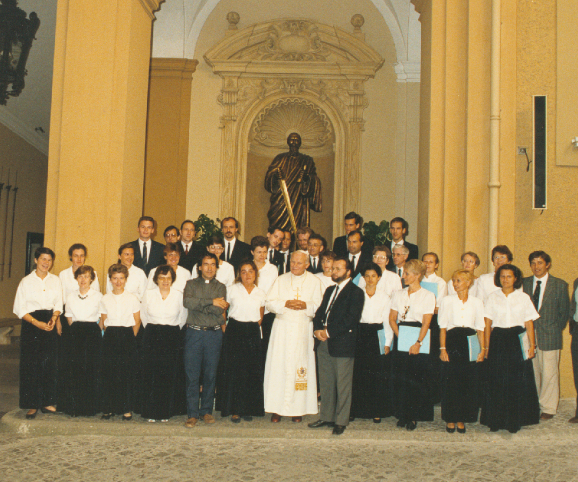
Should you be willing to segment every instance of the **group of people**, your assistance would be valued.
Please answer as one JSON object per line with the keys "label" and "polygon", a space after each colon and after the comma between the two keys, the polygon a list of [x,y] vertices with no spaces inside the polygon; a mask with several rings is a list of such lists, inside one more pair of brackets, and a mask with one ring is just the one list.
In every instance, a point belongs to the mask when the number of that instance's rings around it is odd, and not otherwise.
{"label": "group of people", "polygon": [[[409,224],[399,217],[390,221],[391,244],[375,246],[360,232],[364,220],[354,212],[345,215],[345,235],[334,239],[332,252],[324,238],[306,227],[294,233],[273,227],[247,244],[238,239],[239,223],[229,216],[220,223],[223,237],[213,236],[205,249],[196,242],[196,226],[191,220],[164,229],[165,246],[153,240],[155,221],[144,215],[138,222],[139,239],[118,248],[118,261],[109,267],[103,296],[95,269],[85,264],[88,249],[80,243],[69,247],[70,267],[56,276],[50,273],[55,255],[48,247],[38,248],[35,254],[36,269],[19,283],[13,311],[22,321],[20,376],[20,406],[32,420],[39,409],[46,413],[64,412],[74,416],[119,416],[129,421],[136,412],[152,423],[186,413],[185,427],[192,428],[200,421],[214,424],[213,407],[235,424],[270,412],[273,424],[288,416],[298,424],[304,415],[319,413],[319,420],[309,424],[310,428],[330,427],[339,436],[354,418],[371,419],[377,424],[385,417],[396,416],[398,426],[414,431],[420,421],[433,421],[433,406],[440,401],[447,432],[466,433],[466,423],[480,422],[494,431],[506,429],[514,433],[522,427],[555,416],[559,397],[559,358],[564,327],[578,321],[574,296],[571,306],[566,282],[548,274],[552,263],[549,254],[537,250],[528,257],[533,276],[523,278],[507,246],[496,246],[491,253],[495,272],[476,277],[480,259],[473,251],[462,254],[462,266],[447,283],[435,273],[441,263],[436,253],[428,252],[418,259],[418,247],[405,241]],[[572,342],[573,361],[578,369],[578,342]]]}

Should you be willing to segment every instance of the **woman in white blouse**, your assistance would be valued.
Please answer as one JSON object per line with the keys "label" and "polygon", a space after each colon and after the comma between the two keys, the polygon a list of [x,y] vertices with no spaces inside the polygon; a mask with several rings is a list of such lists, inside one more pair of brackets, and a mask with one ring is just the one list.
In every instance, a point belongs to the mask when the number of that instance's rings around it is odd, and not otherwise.
{"label": "woman in white blouse", "polygon": [[378,290],[377,286],[382,276],[381,268],[376,263],[371,263],[362,269],[362,275],[365,282],[364,292],[365,299],[357,337],[353,378],[351,413],[350,417],[366,419],[373,419],[373,423],[380,423],[382,418],[392,416],[392,410],[389,387],[390,357],[380,353],[379,331],[383,336],[389,354],[389,346],[393,338],[393,332],[389,324],[390,298],[384,290]]}
{"label": "woman in white blouse", "polygon": [[[393,348],[393,384],[394,410],[398,427],[405,427],[409,430],[415,430],[418,421],[433,421],[433,404],[430,393],[428,376],[429,372],[429,354],[420,354],[420,349],[427,334],[431,320],[435,310],[436,299],[433,293],[421,287],[420,282],[426,271],[424,264],[418,260],[409,260],[404,267],[403,278],[406,285],[404,289],[394,292],[392,299],[389,320],[390,325],[396,337]],[[412,327],[419,328],[419,332],[415,336],[415,344],[411,339],[408,353],[398,350],[400,331],[401,327]]]}
{"label": "woman in white blouse", "polygon": [[99,397],[100,367],[102,336],[98,322],[100,315],[100,302],[103,295],[92,287],[96,277],[95,271],[91,266],[83,265],[76,269],[74,273],[78,288],[74,291],[69,293],[65,305],[65,316],[69,327],[70,337],[69,371],[70,375],[64,410],[60,407],[60,409],[71,416],[93,416],[100,411]]}
{"label": "woman in white blouse", "polygon": [[147,290],[143,299],[141,309],[141,315],[142,323],[145,328],[144,335],[144,365],[143,388],[143,406],[141,416],[151,422],[159,421],[166,422],[171,416],[175,415],[175,402],[179,397],[177,391],[178,387],[183,388],[178,382],[177,376],[183,371],[179,369],[183,363],[181,347],[181,329],[186,321],[187,311],[183,305],[183,293],[174,286],[177,276],[172,265],[161,265],[156,269],[153,279],[155,288]]}
{"label": "woman in white blouse", "polygon": [[522,285],[522,271],[512,264],[504,264],[495,271],[494,284],[502,289],[493,292],[489,295],[485,304],[485,345],[488,349],[488,386],[483,404],[480,422],[490,428],[493,432],[503,428],[514,434],[523,426],[539,423],[539,405],[532,364],[536,345],[533,323],[539,316],[530,297],[519,289]]}
{"label": "woman in white blouse", "polygon": [[[483,361],[486,354],[484,336],[485,325],[484,318],[484,307],[482,301],[468,294],[474,279],[471,271],[462,269],[455,272],[451,278],[457,294],[446,296],[441,303],[438,318],[440,330],[440,345],[441,349],[440,358],[444,363],[442,374],[442,418],[446,423],[446,431],[453,434],[456,430],[456,423],[458,433],[466,433],[465,423],[475,423],[478,418],[478,376],[476,364]],[[471,338],[476,336],[481,350],[475,361],[470,361],[470,353],[469,342],[474,343]]]}
{"label": "woman in white blouse", "polygon": [[[168,242],[164,248],[164,257],[167,265],[173,269],[176,277],[171,287],[183,293],[186,283],[190,279],[191,273],[186,268],[179,266],[180,256],[180,251],[178,245],[174,243]],[[153,268],[149,273],[148,280],[147,289],[156,289],[158,285],[154,282],[154,278],[157,268]]]}
{"label": "woman in white blouse", "polygon": [[140,302],[136,296],[125,289],[130,272],[124,264],[114,264],[108,268],[108,276],[113,289],[103,297],[100,304],[100,328],[104,330],[102,354],[103,419],[107,419],[116,414],[123,414],[123,420],[131,420],[134,403],[134,377],[136,361],[136,336],[141,325],[140,312]]}
{"label": "woman in white blouse", "polygon": [[256,286],[258,271],[254,261],[243,261],[239,268],[239,276],[236,283],[227,291],[227,301],[230,305],[228,314],[229,318],[225,334],[226,341],[224,354],[225,370],[225,393],[223,398],[221,416],[231,415],[231,421],[238,424],[242,418],[247,421],[251,421],[253,416],[264,416],[263,385],[264,368],[261,350],[261,341],[260,328],[263,318],[266,293]]}
{"label": "woman in white blouse", "polygon": [[52,267],[55,255],[51,249],[44,247],[36,248],[34,256],[36,269],[20,281],[16,294],[13,310],[14,314],[22,319],[20,358],[20,392],[19,407],[27,410],[26,419],[34,419],[40,407],[43,413],[54,413],[57,396],[57,336],[55,327],[62,310],[62,286],[58,277],[49,273]]}
{"label": "woman in white blouse", "polygon": [[[391,257],[391,251],[389,247],[380,245],[373,248],[373,262],[379,266],[382,272],[382,275],[376,289],[385,291],[387,295],[391,298],[394,291],[400,290],[402,289],[401,278],[394,272],[387,270],[387,266]],[[363,289],[365,286],[365,281],[362,276],[359,281],[359,287]]]}
{"label": "woman in white blouse", "polygon": [[[219,261],[219,265],[217,269],[216,279],[225,285],[229,289],[235,281],[235,272],[233,266],[229,263],[219,258],[224,251],[224,240],[218,236],[212,236],[208,242],[207,251],[216,255]],[[191,274],[190,279],[196,279],[199,275],[198,264],[195,264]]]}
{"label": "woman in white blouse", "polygon": [[319,256],[321,265],[323,271],[315,274],[315,276],[319,277],[322,283],[323,289],[323,294],[327,288],[334,285],[335,283],[332,278],[332,273],[333,261],[336,257],[336,255],[333,251],[327,250],[322,252],[321,252]]}
{"label": "woman in white blouse", "polygon": [[[123,265],[127,268],[128,273],[124,290],[135,295],[140,302],[146,290],[148,281],[145,272],[140,268],[134,265],[134,247],[132,243],[125,243],[118,250],[118,263]],[[113,292],[113,285],[111,282],[110,277],[107,276],[107,294]]]}
{"label": "woman in white blouse", "polygon": [[[474,271],[480,264],[480,260],[478,255],[471,251],[469,251],[462,254],[461,259],[462,268],[472,273],[474,280],[469,290],[469,295],[477,297],[478,291],[479,278],[475,275]],[[449,280],[447,287],[447,295],[456,294],[456,291],[453,286],[452,280]]]}

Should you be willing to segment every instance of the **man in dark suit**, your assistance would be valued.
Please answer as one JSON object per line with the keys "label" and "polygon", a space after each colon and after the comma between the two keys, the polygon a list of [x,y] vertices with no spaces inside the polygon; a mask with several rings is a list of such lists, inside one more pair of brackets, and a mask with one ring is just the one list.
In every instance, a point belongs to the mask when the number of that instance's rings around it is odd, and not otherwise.
{"label": "man in dark suit", "polygon": [[327,248],[327,242],[320,234],[312,233],[308,240],[309,264],[308,271],[314,274],[318,273],[323,271],[321,263],[320,255]]}
{"label": "man in dark suit", "polygon": [[279,253],[283,256],[284,260],[283,264],[279,266],[279,275],[284,274],[290,271],[290,257],[291,249],[293,242],[293,237],[291,231],[285,229],[284,233],[284,237],[280,245]]}
{"label": "man in dark suit", "polygon": [[134,260],[133,264],[143,270],[147,276],[151,270],[164,262],[164,252],[163,254],[164,245],[151,239],[155,231],[155,222],[153,218],[149,216],[142,216],[138,223],[139,239],[132,242],[134,249]]}
{"label": "man in dark suit", "polygon": [[240,262],[244,259],[252,259],[251,248],[248,244],[236,239],[239,231],[239,223],[234,217],[226,217],[221,222],[221,229],[223,233],[225,245],[224,248],[224,252],[221,254],[220,259],[229,262],[234,268],[236,275],[238,271]]}
{"label": "man in dark suit", "polygon": [[364,239],[361,231],[354,230],[347,235],[347,240],[348,258],[351,264],[351,277],[354,281],[359,273],[360,274],[364,266],[372,262],[372,257],[371,253],[363,252],[362,249],[364,243]]}
{"label": "man in dark suit", "polygon": [[[394,217],[390,223],[390,233],[392,237],[390,248],[393,254],[393,250],[396,245],[403,245],[407,247],[409,251],[408,260],[413,259],[419,259],[419,251],[417,245],[408,242],[404,239],[408,234],[409,230],[409,226],[406,220],[400,217]],[[387,265],[387,269],[394,272],[394,264],[392,258]]]}
{"label": "man in dark suit", "polygon": [[194,222],[190,220],[185,220],[181,225],[181,233],[180,246],[182,250],[179,265],[191,271],[195,264],[197,264],[201,256],[206,255],[206,250],[198,244],[195,240],[197,234]]}
{"label": "man in dark suit", "polygon": [[[354,230],[361,231],[364,223],[363,218],[358,214],[354,212],[351,212],[347,214],[346,213],[344,221],[345,235],[336,238],[333,243],[333,251],[337,256],[344,257],[348,257],[347,242],[347,235]],[[374,246],[371,240],[366,239],[362,247],[362,252],[372,254]]]}
{"label": "man in dark suit", "polygon": [[270,226],[268,229],[267,237],[269,245],[268,247],[267,258],[270,263],[276,266],[278,270],[281,274],[283,267],[284,261],[284,257],[279,251],[280,245],[281,247],[281,242],[284,238],[284,233],[281,229]]}
{"label": "man in dark suit", "polygon": [[550,420],[556,413],[559,400],[559,369],[560,351],[562,347],[562,333],[568,321],[569,316],[570,304],[568,293],[568,284],[564,281],[549,274],[549,270],[551,266],[551,257],[543,251],[533,251],[529,257],[530,267],[534,275],[523,279],[523,291],[530,296],[540,316],[534,323],[536,338],[536,356],[532,359],[541,412],[540,420]]}
{"label": "man in dark suit", "polygon": [[332,280],[337,284],[326,289],[321,305],[317,310],[313,320],[317,351],[320,382],[321,402],[320,419],[308,425],[311,429],[326,426],[333,426],[333,434],[341,435],[349,422],[352,392],[353,369],[358,325],[361,318],[365,298],[362,290],[351,282],[351,267],[347,258],[336,258],[333,263]]}
{"label": "man in dark suit", "polygon": [[[577,301],[576,292],[578,288],[578,278],[574,280],[572,291],[572,296],[569,317],[570,315],[569,330],[572,337],[571,346],[571,353],[573,370],[573,374],[575,387],[578,393],[578,324]],[[578,423],[578,396],[577,399],[577,406],[575,416],[568,420],[571,423]]]}
{"label": "man in dark suit", "polygon": [[402,288],[406,288],[405,282],[403,278],[403,274],[405,270],[405,265],[408,259],[409,255],[409,248],[405,245],[398,245],[393,248],[392,259],[394,264],[394,268],[391,271],[397,274],[401,278]]}

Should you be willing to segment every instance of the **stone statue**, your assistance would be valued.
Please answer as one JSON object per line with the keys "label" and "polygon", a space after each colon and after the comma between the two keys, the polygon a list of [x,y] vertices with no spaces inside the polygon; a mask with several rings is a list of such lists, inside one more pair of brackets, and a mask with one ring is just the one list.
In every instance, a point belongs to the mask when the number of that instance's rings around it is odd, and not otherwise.
{"label": "stone statue", "polygon": [[265,189],[272,194],[270,200],[271,205],[267,215],[270,225],[285,230],[291,230],[291,222],[280,184],[281,179],[285,180],[297,228],[310,226],[310,208],[317,212],[322,212],[321,183],[317,176],[314,162],[312,158],[298,152],[301,145],[301,136],[296,133],[291,133],[286,140],[290,151],[276,156],[269,167],[265,179]]}

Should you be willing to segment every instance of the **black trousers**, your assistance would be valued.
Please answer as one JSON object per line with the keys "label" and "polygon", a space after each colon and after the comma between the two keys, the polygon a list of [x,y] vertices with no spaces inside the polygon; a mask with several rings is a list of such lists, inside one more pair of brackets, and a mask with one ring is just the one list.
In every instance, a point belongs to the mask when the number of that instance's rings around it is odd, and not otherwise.
{"label": "black trousers", "polygon": [[[573,369],[574,381],[575,387],[578,393],[578,324],[571,319],[570,323],[573,328],[572,334],[571,349],[571,353]],[[577,403],[576,416],[578,416],[578,396],[577,399]]]}

